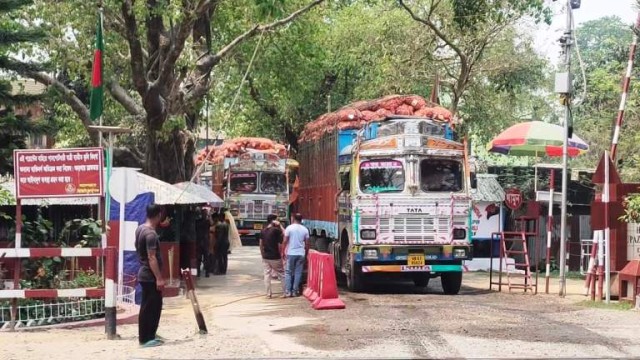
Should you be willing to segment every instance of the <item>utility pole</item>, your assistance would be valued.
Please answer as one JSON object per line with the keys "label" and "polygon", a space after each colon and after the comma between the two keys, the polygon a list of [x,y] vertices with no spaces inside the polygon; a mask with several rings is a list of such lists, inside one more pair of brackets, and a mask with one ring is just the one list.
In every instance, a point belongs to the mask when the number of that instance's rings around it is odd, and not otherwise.
{"label": "utility pole", "polygon": [[560,94],[561,102],[565,108],[564,135],[562,154],[562,178],[561,223],[560,229],[561,237],[560,246],[559,273],[560,271],[559,295],[563,298],[566,294],[566,289],[567,225],[567,201],[568,179],[568,140],[570,135],[571,111],[572,91],[573,93],[571,70],[571,49],[574,41],[572,27],[573,23],[572,18],[572,9],[580,7],[580,1],[572,0],[566,0],[566,29],[560,41],[563,51],[565,68],[565,72],[556,73],[555,84],[555,91]]}

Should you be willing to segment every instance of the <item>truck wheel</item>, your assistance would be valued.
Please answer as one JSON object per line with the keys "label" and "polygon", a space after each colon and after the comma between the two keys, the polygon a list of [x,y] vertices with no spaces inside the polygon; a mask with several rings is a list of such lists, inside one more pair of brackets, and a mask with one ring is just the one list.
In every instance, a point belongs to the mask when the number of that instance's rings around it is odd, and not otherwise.
{"label": "truck wheel", "polygon": [[462,279],[462,272],[446,272],[441,274],[441,281],[443,290],[446,295],[454,295],[458,294],[461,287]]}
{"label": "truck wheel", "polygon": [[347,283],[347,287],[349,291],[356,292],[361,292],[363,289],[363,278],[361,270],[361,266],[355,263],[352,256],[349,255],[350,258],[348,271],[346,275]]}

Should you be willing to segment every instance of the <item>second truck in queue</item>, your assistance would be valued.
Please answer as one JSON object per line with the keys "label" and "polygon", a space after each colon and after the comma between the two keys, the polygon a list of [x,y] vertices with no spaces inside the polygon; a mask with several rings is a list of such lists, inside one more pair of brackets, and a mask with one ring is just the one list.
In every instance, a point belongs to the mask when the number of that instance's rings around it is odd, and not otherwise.
{"label": "second truck in queue", "polygon": [[287,154],[283,145],[277,144],[268,139],[258,138],[239,138],[226,141],[221,146],[214,150],[212,158],[212,183],[213,191],[225,201],[225,206],[229,209],[235,220],[239,233],[243,238],[257,241],[257,237],[265,225],[267,216],[274,213],[285,222],[288,216],[289,196],[289,184],[287,180]]}
{"label": "second truck in queue", "polygon": [[[457,294],[462,286],[462,261],[471,259],[471,246],[469,232],[471,203],[469,193],[468,166],[464,143],[454,141],[449,121],[452,115],[438,106],[429,107],[421,97],[391,97],[395,102],[389,110],[377,112],[378,118],[357,121],[391,101],[387,98],[366,104],[362,102],[356,105],[371,109],[344,108],[331,116],[324,116],[306,126],[299,145],[300,187],[297,208],[306,217],[304,222],[316,239],[317,249],[333,254],[336,269],[346,275],[348,288],[352,291],[361,291],[368,275],[378,273],[391,274],[412,279],[416,286],[426,290],[430,278],[440,277],[444,294]],[[398,115],[393,113],[394,107],[400,101],[414,106],[414,115]],[[319,125],[324,121],[328,126]]]}

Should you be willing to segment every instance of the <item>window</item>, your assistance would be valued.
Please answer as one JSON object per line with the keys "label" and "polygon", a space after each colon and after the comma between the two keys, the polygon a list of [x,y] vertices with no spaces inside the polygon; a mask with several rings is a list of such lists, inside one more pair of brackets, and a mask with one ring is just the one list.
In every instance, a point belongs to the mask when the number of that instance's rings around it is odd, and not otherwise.
{"label": "window", "polygon": [[462,190],[463,181],[462,176],[463,172],[462,165],[459,161],[452,160],[432,159],[423,159],[420,164],[420,182],[422,191],[429,192],[458,192]]}
{"label": "window", "polygon": [[230,185],[230,189],[232,192],[236,192],[251,193],[256,191],[257,187],[257,173],[253,172],[239,172],[231,174]]}
{"label": "window", "polygon": [[350,171],[345,171],[340,173],[340,177],[341,189],[343,191],[350,191]]}
{"label": "window", "polygon": [[274,173],[261,173],[260,191],[263,193],[270,194],[275,194],[282,193],[286,192],[286,178],[284,174]]}
{"label": "window", "polygon": [[403,191],[404,187],[404,172],[402,162],[395,160],[386,160],[367,161],[362,162],[360,166],[360,187],[363,192],[368,193],[397,192]]}

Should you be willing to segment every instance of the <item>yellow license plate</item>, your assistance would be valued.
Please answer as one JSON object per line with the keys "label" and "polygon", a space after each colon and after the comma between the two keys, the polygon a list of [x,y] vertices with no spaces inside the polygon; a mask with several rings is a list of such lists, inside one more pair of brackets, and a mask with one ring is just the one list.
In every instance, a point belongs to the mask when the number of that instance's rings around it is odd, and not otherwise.
{"label": "yellow license plate", "polygon": [[254,229],[257,230],[262,230],[263,228],[263,224],[254,224]]}
{"label": "yellow license plate", "polygon": [[407,265],[410,266],[424,266],[425,264],[425,258],[423,254],[409,254],[407,258]]}

